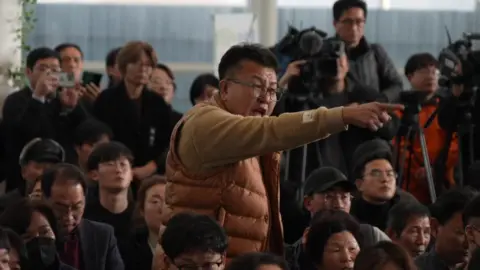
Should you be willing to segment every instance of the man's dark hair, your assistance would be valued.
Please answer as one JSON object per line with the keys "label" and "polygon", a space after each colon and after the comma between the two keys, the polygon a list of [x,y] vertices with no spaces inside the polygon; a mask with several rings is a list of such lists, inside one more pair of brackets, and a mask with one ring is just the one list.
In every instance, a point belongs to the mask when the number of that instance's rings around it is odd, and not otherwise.
{"label": "man's dark hair", "polygon": [[321,216],[319,216],[317,221],[311,224],[307,237],[306,246],[306,252],[316,265],[321,265],[323,262],[323,255],[325,247],[330,237],[334,234],[347,231],[352,234],[360,245],[361,245],[360,225],[356,219],[349,214],[339,210],[327,210],[322,212]]}
{"label": "man's dark hair", "polygon": [[393,231],[397,236],[401,235],[401,234],[407,225],[408,221],[411,217],[430,217],[430,212],[428,208],[422,204],[417,202],[412,201],[410,202],[401,202],[394,205],[390,210],[388,214],[387,227]]}
{"label": "man's dark hair", "polygon": [[367,4],[362,0],[338,0],[334,3],[333,8],[333,17],[335,21],[339,20],[343,14],[343,13],[352,8],[360,8],[364,11],[365,19],[367,16]]}
{"label": "man's dark hair", "polygon": [[480,218],[480,195],[477,195],[471,200],[465,208],[463,212],[463,221],[466,226],[473,218]]}
{"label": "man's dark hair", "polygon": [[116,63],[116,59],[119,52],[122,48],[123,47],[117,47],[108,52],[107,56],[106,57],[106,67],[114,67]]}
{"label": "man's dark hair", "polygon": [[39,60],[51,58],[55,58],[59,60],[60,62],[60,57],[58,52],[47,47],[41,47],[34,49],[28,53],[26,60],[26,67],[32,71],[35,65]]}
{"label": "man's dark hair", "polygon": [[256,252],[252,253],[248,253],[235,258],[229,264],[226,270],[254,270],[258,269],[262,266],[267,265],[274,265],[278,267],[283,270],[289,270],[288,266],[286,262],[283,258],[273,254],[267,253]]}
{"label": "man's dark hair", "polygon": [[172,261],[179,256],[187,252],[212,252],[222,254],[226,252],[228,245],[228,238],[223,228],[213,219],[205,215],[183,212],[172,217],[166,225],[166,228],[161,238],[161,245],[165,253],[168,257]]}
{"label": "man's dark hair", "polygon": [[428,53],[420,53],[412,55],[409,59],[408,59],[404,68],[405,75],[407,76],[411,75],[420,69],[426,68],[431,66],[438,67],[438,62],[437,60],[432,54]]}
{"label": "man's dark hair", "polygon": [[87,167],[88,171],[97,170],[100,164],[102,163],[119,160],[121,158],[127,158],[132,165],[133,159],[133,155],[130,149],[120,142],[113,141],[111,142],[101,144],[94,148],[94,149],[88,158]]}
{"label": "man's dark hair", "polygon": [[93,145],[100,141],[103,136],[107,136],[107,137],[112,139],[113,133],[109,126],[97,120],[93,119],[88,119],[82,123],[75,129],[74,134],[74,139],[73,141],[75,146],[81,146],[85,144]]}
{"label": "man's dark hair", "polygon": [[213,74],[209,73],[205,73],[200,75],[195,78],[190,88],[190,100],[193,106],[194,104],[195,106],[195,99],[201,97],[203,93],[206,86],[211,86],[217,88],[219,88],[219,79]]}
{"label": "man's dark hair", "polygon": [[439,197],[437,199],[430,207],[431,216],[437,220],[439,224],[444,225],[451,220],[453,216],[457,213],[463,213],[464,209],[477,194],[477,192],[467,186],[462,188],[457,188],[451,189],[447,191]]}
{"label": "man's dark hair", "polygon": [[43,195],[47,198],[51,197],[52,186],[57,182],[70,182],[74,185],[81,185],[85,196],[87,192],[86,176],[77,166],[70,164],[65,163],[61,163],[55,165],[44,172],[45,173],[41,176],[41,186]]}
{"label": "man's dark hair", "polygon": [[84,58],[84,54],[79,45],[72,43],[63,43],[58,45],[57,45],[54,50],[60,54],[62,51],[68,48],[73,48],[79,51],[82,59]]}
{"label": "man's dark hair", "polygon": [[412,270],[416,270],[417,268],[413,260],[406,250],[399,245],[395,243],[387,241],[382,241],[373,246],[362,249],[356,258],[355,263],[354,270],[360,270],[383,269],[387,264],[396,267],[393,269]]}
{"label": "man's dark hair", "polygon": [[220,81],[226,78],[228,73],[230,73],[234,68],[238,68],[242,61],[251,61],[263,66],[277,70],[278,68],[278,63],[276,58],[274,54],[267,48],[259,44],[239,44],[231,47],[222,57],[219,64],[218,70]]}

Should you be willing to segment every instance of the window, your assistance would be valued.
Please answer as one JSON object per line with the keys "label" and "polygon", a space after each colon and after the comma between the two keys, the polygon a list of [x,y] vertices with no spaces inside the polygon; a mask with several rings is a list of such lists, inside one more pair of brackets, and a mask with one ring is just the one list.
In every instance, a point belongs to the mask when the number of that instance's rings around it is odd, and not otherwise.
{"label": "window", "polygon": [[186,5],[225,6],[247,6],[247,0],[38,0],[37,3],[46,4],[50,3],[53,4],[102,4],[123,5],[127,4],[144,5],[173,5],[177,6]]}

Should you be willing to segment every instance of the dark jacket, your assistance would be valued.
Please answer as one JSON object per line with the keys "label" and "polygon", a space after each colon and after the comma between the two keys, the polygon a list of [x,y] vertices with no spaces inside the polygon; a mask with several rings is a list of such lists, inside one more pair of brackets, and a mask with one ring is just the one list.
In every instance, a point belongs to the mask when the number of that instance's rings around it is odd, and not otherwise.
{"label": "dark jacket", "polygon": [[81,248],[83,268],[86,270],[124,270],[124,264],[119,252],[113,228],[109,225],[84,219],[83,219],[78,228],[79,230],[79,239]]}
{"label": "dark jacket", "polygon": [[389,102],[399,102],[400,94],[403,88],[403,81],[394,64],[382,46],[378,44],[369,44],[363,37],[358,46],[347,51],[349,62],[349,70],[348,77],[358,84],[372,88],[379,94],[377,100]]}
{"label": "dark jacket", "polygon": [[148,229],[140,228],[134,233],[129,241],[123,241],[119,246],[122,257],[125,263],[125,270],[151,270],[152,268],[153,253],[148,243]]}
{"label": "dark jacket", "polygon": [[388,213],[392,207],[398,203],[403,202],[419,202],[411,194],[400,189],[397,189],[395,196],[389,201],[381,205],[377,205],[371,204],[363,199],[361,195],[355,196],[353,200],[352,199],[350,214],[355,217],[356,217],[359,222],[369,224],[378,228],[383,231],[386,229],[387,225]]}
{"label": "dark jacket", "polygon": [[20,187],[21,192],[24,192],[24,182],[21,178],[19,172],[19,156],[22,149],[26,143],[37,137],[54,139],[58,142],[65,148],[67,155],[74,152],[73,145],[73,130],[88,117],[81,104],[71,111],[64,110],[58,98],[42,103],[32,98],[32,92],[30,88],[26,87],[16,92],[11,94],[6,98],[3,109],[3,127],[4,137],[6,149],[6,155],[8,158],[7,187],[7,191],[15,188]]}
{"label": "dark jacket", "polygon": [[171,118],[171,110],[164,100],[161,96],[145,88],[142,92],[141,96],[138,102],[129,98],[126,90],[125,83],[120,84],[105,90],[99,95],[94,105],[94,115],[101,121],[107,124],[112,130],[114,135],[113,139],[126,145],[132,151],[135,158],[134,162],[134,166],[142,166],[151,161],[156,161],[157,167],[164,161],[161,157],[162,153],[167,149],[172,129]]}
{"label": "dark jacket", "polygon": [[6,209],[10,206],[23,199],[25,199],[24,198],[18,189],[14,189],[2,195],[0,195],[0,215]]}
{"label": "dark jacket", "polygon": [[[350,126],[348,130],[332,135],[325,139],[309,144],[307,148],[307,162],[305,176],[318,167],[327,166],[336,167],[348,176],[352,170],[353,164],[352,156],[357,147],[364,142],[370,140],[377,138],[383,139],[390,142],[394,137],[400,125],[399,119],[392,115],[392,121],[389,122],[376,132],[373,132],[367,129]],[[323,106],[329,108],[341,106],[345,106],[352,103],[360,103],[376,100],[371,96],[375,95],[375,90],[364,86],[361,86],[347,79],[346,90],[341,94],[324,95],[322,99],[310,100],[307,106],[309,108],[317,108]],[[290,150],[289,169],[290,167],[288,180],[300,181],[301,178],[303,154],[303,147]],[[285,107],[290,111],[300,111],[304,105],[297,101],[290,100]]]}

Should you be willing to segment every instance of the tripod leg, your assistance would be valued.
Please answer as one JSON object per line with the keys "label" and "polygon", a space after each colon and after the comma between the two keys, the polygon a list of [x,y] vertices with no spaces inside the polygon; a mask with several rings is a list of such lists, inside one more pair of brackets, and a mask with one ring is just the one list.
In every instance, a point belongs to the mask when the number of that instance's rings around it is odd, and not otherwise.
{"label": "tripod leg", "polygon": [[420,142],[425,171],[430,195],[430,198],[432,203],[436,201],[436,193],[435,184],[433,180],[433,178],[430,160],[427,147],[425,136],[420,126],[418,131]]}
{"label": "tripod leg", "polygon": [[306,179],[307,158],[307,150],[308,145],[303,145],[302,150],[303,154],[302,158],[302,162],[301,181],[301,185],[297,193],[297,199],[299,202],[303,202],[303,189],[304,183]]}
{"label": "tripod leg", "polygon": [[[398,175],[397,184],[399,188],[401,188],[403,183],[404,176],[405,170],[404,171],[407,153],[407,144],[411,135],[412,131],[412,127],[408,127],[407,133],[405,137],[405,142],[403,146],[401,151],[399,150],[401,154],[397,170],[398,171]],[[401,137],[399,137],[397,143],[398,149],[400,149],[401,145]]]}

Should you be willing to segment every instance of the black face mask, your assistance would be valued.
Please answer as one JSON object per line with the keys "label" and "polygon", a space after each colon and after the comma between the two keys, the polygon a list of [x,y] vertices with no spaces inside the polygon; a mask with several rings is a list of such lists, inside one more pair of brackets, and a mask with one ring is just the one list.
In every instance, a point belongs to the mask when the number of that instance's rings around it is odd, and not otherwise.
{"label": "black face mask", "polygon": [[56,249],[55,240],[50,238],[42,237],[36,237],[26,243],[26,248],[30,265],[35,266],[35,269],[43,269],[48,267],[55,263],[57,253]]}

